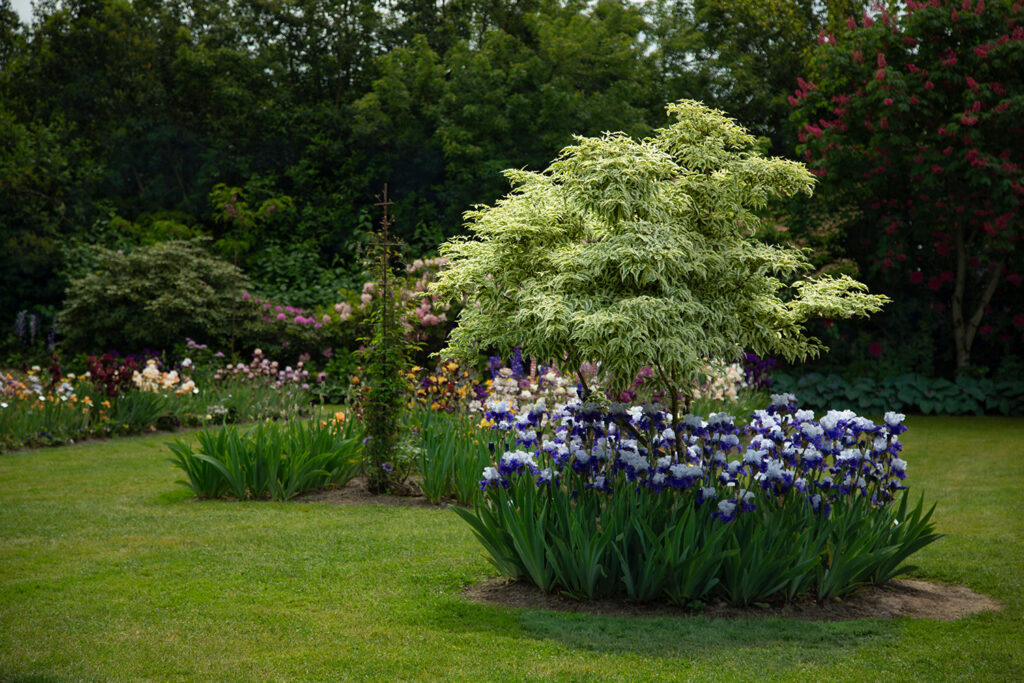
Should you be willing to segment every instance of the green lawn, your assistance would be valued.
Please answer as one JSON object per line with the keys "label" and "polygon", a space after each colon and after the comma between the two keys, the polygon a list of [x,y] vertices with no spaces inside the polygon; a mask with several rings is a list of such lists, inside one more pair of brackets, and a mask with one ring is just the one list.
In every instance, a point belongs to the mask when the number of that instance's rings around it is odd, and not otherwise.
{"label": "green lawn", "polygon": [[937,528],[947,536],[918,554],[915,576],[964,585],[1002,601],[1006,609],[950,622],[912,620],[815,623],[778,620],[712,621],[702,617],[630,619],[506,609],[469,603],[460,596],[462,587],[494,574],[465,524],[451,511],[394,507],[192,501],[168,462],[166,434],[0,455],[0,680],[150,679],[231,680],[329,679],[632,680],[1024,680],[1024,419],[914,417],[905,439],[911,486],[937,503]]}

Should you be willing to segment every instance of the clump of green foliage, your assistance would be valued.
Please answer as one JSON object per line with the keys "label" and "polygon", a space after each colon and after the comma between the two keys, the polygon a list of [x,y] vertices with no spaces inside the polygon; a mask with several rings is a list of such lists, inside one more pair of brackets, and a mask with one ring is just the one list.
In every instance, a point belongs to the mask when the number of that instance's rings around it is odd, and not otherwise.
{"label": "clump of green foliage", "polygon": [[799,162],[763,157],[754,150],[755,138],[722,113],[686,100],[667,106],[673,122],[650,138],[637,141],[617,132],[594,138],[578,137],[545,172],[505,171],[515,189],[498,203],[467,213],[469,237],[451,239],[440,252],[451,260],[432,290],[449,301],[468,300],[444,354],[468,359],[487,346],[508,354],[517,345],[524,354],[576,370],[585,361],[599,361],[621,391],[648,365],[656,370],[656,379],[671,397],[689,394],[681,389],[699,380],[707,359],[732,360],[746,352],[796,359],[817,354],[824,346],[805,332],[803,325],[811,317],[843,318],[877,312],[886,301],[846,275],[803,278],[812,268],[801,251],[755,239],[759,211],[771,198],[811,192],[814,178]]}
{"label": "clump of green foliage", "polygon": [[234,426],[225,426],[217,430],[198,432],[196,445],[180,438],[168,444],[173,456],[170,461],[188,477],[178,481],[195,493],[198,498],[216,498],[230,496],[238,500],[271,498],[278,501],[288,500],[305,491],[330,485],[343,486],[359,471],[360,432],[358,422],[335,419],[329,422],[315,419],[307,422],[260,423],[244,434]]}
{"label": "clump of green foliage", "polygon": [[369,245],[367,256],[368,277],[375,285],[372,309],[368,317],[371,332],[369,337],[362,340],[362,376],[366,386],[359,398],[361,416],[365,424],[364,468],[369,490],[374,493],[387,493],[404,478],[408,470],[407,458],[403,451],[406,432],[403,416],[407,389],[404,371],[408,370],[410,343],[406,338],[404,325],[405,311],[392,270],[399,257],[398,243],[388,237],[391,220],[387,212],[388,203],[385,195],[385,212],[380,228]]}
{"label": "clump of green foliage", "polygon": [[243,336],[257,318],[255,305],[242,297],[250,283],[240,269],[208,254],[198,241],[171,241],[142,247],[127,253],[103,249],[99,256],[99,269],[71,282],[63,310],[58,315],[57,324],[65,346],[70,350],[87,352],[99,349],[115,349],[132,352],[144,349],[168,349],[188,338],[233,349],[235,340]]}

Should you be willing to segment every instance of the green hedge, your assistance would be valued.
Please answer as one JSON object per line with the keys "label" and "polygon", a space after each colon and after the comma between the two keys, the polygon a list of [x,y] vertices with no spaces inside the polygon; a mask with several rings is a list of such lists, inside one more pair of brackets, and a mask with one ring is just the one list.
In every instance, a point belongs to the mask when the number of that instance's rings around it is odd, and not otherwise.
{"label": "green hedge", "polygon": [[772,393],[794,393],[802,407],[822,410],[833,409],[849,409],[862,414],[878,414],[890,410],[914,413],[946,415],[980,414],[1024,415],[1024,381],[997,381],[986,378],[958,377],[955,381],[912,374],[906,374],[878,379],[860,377],[848,380],[835,374],[810,373],[799,377],[778,372],[773,375]]}

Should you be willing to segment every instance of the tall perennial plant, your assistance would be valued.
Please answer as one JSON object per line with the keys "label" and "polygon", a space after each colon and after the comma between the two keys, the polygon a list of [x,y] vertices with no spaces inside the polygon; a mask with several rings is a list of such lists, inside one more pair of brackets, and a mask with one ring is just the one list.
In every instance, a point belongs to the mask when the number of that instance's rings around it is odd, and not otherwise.
{"label": "tall perennial plant", "polygon": [[624,595],[635,601],[661,600],[694,606],[713,598],[739,604],[813,596],[822,600],[847,593],[863,584],[880,584],[911,568],[902,564],[910,554],[938,538],[922,501],[910,507],[905,490],[907,463],[902,457],[903,415],[889,412],[881,425],[847,411],[831,411],[817,419],[811,411],[798,409],[793,395],[773,395],[770,407],[756,411],[743,431],[729,414],[715,413],[705,419],[689,414],[678,419],[656,406],[598,405],[575,402],[551,411],[540,401],[513,414],[501,400],[491,403],[488,414],[498,429],[514,433],[516,445],[483,471],[484,500],[472,510],[455,509],[469,523],[502,574],[579,598]]}

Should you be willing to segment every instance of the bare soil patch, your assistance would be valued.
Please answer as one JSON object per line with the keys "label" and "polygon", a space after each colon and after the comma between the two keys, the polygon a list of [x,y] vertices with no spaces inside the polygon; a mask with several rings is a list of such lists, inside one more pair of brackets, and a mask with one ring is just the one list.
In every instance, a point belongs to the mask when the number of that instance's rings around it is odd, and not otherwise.
{"label": "bare soil patch", "polygon": [[786,618],[813,621],[842,621],[869,618],[893,619],[900,617],[923,618],[950,621],[975,613],[1003,609],[999,602],[961,586],[950,586],[909,579],[895,580],[882,587],[867,587],[843,599],[819,604],[813,600],[760,607],[734,607],[724,604],[713,604],[696,611],[663,604],[638,604],[612,599],[584,602],[544,593],[533,585],[496,578],[467,588],[464,593],[471,601],[510,608],[527,608],[590,614],[604,616],[647,617],[679,617],[702,616],[714,619]]}
{"label": "bare soil patch", "polygon": [[422,507],[440,509],[446,508],[448,503],[433,504],[428,500],[414,483],[404,483],[398,495],[390,494],[372,494],[367,489],[366,482],[363,477],[357,477],[344,487],[323,489],[306,492],[297,496],[295,500],[301,502],[324,502],[340,505],[347,505],[370,504],[406,507]]}

